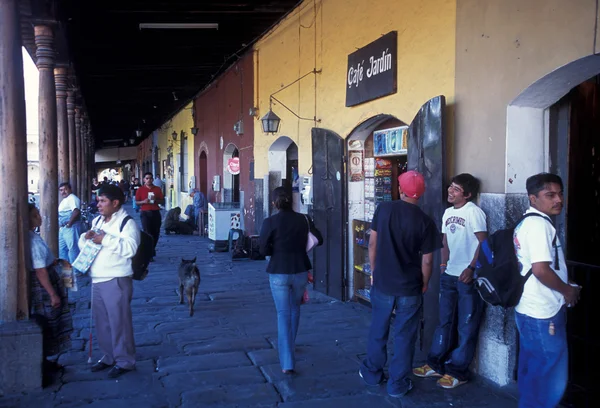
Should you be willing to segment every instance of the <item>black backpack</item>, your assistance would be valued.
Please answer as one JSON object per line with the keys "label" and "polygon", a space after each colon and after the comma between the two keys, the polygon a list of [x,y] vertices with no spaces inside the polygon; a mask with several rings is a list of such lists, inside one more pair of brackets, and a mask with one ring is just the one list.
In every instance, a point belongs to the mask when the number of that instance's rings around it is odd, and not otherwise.
{"label": "black backpack", "polygon": [[[141,281],[147,276],[149,264],[154,252],[154,241],[153,237],[140,229],[140,243],[135,254],[132,259],[133,279]],[[127,222],[133,219],[131,216],[127,215],[123,220],[120,227],[120,232],[122,232]],[[101,217],[98,218],[94,225],[97,225]]]}
{"label": "black backpack", "polygon": [[[531,212],[524,215],[513,227],[496,231],[481,243],[476,270],[475,286],[482,299],[490,305],[507,308],[516,306],[520,301],[526,281],[533,274],[530,269],[525,276],[521,275],[514,242],[514,230],[524,219],[530,216],[542,217],[551,223],[550,219],[540,214]],[[552,244],[555,250],[555,269],[558,269],[558,251],[555,234]]]}

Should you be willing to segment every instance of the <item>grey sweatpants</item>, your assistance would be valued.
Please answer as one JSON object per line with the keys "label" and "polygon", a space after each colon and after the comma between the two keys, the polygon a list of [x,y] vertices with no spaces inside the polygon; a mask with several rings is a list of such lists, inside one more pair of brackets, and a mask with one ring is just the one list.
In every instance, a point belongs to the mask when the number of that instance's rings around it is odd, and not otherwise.
{"label": "grey sweatpants", "polygon": [[131,369],[135,367],[135,345],[132,320],[131,303],[133,289],[131,277],[113,278],[110,282],[94,283],[92,288],[93,298],[92,311],[95,324],[99,348],[104,354],[100,361],[110,365],[115,364],[122,368]]}

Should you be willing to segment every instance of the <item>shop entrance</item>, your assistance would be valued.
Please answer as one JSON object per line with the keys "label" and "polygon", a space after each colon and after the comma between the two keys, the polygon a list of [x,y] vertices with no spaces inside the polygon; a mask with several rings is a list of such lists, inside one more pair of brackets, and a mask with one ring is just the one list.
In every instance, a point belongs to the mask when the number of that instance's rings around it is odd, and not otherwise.
{"label": "shop entrance", "polygon": [[268,155],[269,167],[269,194],[275,187],[282,186],[288,190],[292,197],[294,210],[298,212],[301,210],[301,205],[298,182],[299,177],[298,172],[298,146],[293,140],[286,136],[281,136],[270,146]]}
{"label": "shop entrance", "polygon": [[[508,108],[507,119],[507,168],[523,172],[524,177],[543,171],[550,171],[561,176],[564,184],[564,210],[554,221],[564,249],[570,279],[583,286],[580,300],[576,307],[568,309],[569,383],[562,404],[567,407],[591,407],[596,393],[594,389],[594,363],[598,358],[598,352],[592,332],[592,327],[598,317],[598,309],[594,304],[593,294],[600,275],[600,253],[598,249],[600,242],[600,86],[600,56],[589,56],[559,68],[537,81],[521,93]],[[529,123],[528,127],[523,128],[522,123]],[[512,192],[511,187],[507,185],[507,192]]]}
{"label": "shop entrance", "polygon": [[208,191],[207,187],[208,183],[207,164],[207,155],[205,151],[200,152],[199,161],[199,189],[204,195],[208,200]]}
{"label": "shop entrance", "polygon": [[[423,105],[409,126],[392,116],[382,114],[371,118],[359,125],[347,138],[348,160],[347,174],[348,184],[348,224],[351,228],[346,236],[348,247],[348,262],[347,273],[350,289],[349,296],[355,300],[370,303],[370,271],[368,255],[369,230],[376,207],[381,202],[399,200],[397,176],[408,170],[417,170],[425,176],[426,190],[424,195],[419,201],[419,205],[436,223],[437,227],[441,230],[441,218],[446,205],[444,184],[446,179],[445,172],[444,137],[443,117],[445,108],[445,98],[439,95]],[[429,289],[425,295],[424,311],[425,323],[419,349],[414,357],[418,360],[424,359],[429,348],[437,320],[438,310],[439,274],[433,274],[429,284]],[[439,264],[440,253],[436,250],[434,264]]]}
{"label": "shop entrance", "polygon": [[228,164],[229,160],[235,157],[239,157],[239,152],[237,146],[231,143],[230,142],[225,149],[223,157],[223,202],[229,202],[240,203],[240,189],[239,174],[231,174],[228,169]]}

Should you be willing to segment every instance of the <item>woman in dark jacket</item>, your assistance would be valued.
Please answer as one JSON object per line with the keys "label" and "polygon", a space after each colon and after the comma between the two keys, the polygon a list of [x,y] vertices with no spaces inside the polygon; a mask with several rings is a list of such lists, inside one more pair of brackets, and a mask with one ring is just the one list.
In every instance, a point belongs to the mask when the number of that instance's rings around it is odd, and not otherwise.
{"label": "woman in dark jacket", "polygon": [[271,257],[267,269],[269,275],[270,285],[278,317],[278,346],[281,368],[284,373],[293,373],[295,365],[295,341],[299,323],[301,302],[308,279],[308,272],[312,267],[306,251],[309,229],[318,240],[318,245],[322,245],[323,239],[321,233],[316,229],[312,220],[307,216],[295,212],[292,208],[292,199],[289,193],[282,187],[278,187],[273,192],[273,205],[280,212],[264,220],[260,237],[260,251],[262,255]]}

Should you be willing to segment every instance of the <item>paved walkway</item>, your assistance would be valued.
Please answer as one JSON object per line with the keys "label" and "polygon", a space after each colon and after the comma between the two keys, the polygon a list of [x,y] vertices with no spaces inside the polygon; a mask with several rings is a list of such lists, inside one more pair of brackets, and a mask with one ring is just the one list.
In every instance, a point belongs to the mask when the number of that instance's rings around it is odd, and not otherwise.
{"label": "paved walkway", "polygon": [[[263,261],[231,261],[228,253],[208,253],[209,241],[198,236],[161,236],[157,257],[146,280],[134,283],[133,315],[137,350],[137,370],[116,380],[108,380],[105,372],[91,373],[87,364],[90,321],[89,283],[71,298],[76,300],[74,315],[75,332],[72,351],[61,356],[59,361],[67,367],[54,386],[25,396],[0,398],[0,407],[102,407],[153,408],[176,407],[279,407],[283,408],[370,407],[476,407],[505,408],[516,407],[516,400],[479,380],[447,392],[437,387],[432,379],[415,379],[415,388],[402,399],[388,398],[385,386],[373,388],[365,387],[357,372],[366,348],[365,342],[370,318],[370,309],[355,303],[343,303],[314,292],[310,303],[303,306],[297,345],[297,376],[290,378],[281,373],[276,350],[276,317]],[[193,317],[189,317],[186,306],[177,304],[177,267],[182,257],[189,259],[197,257],[202,279]],[[94,339],[94,359],[101,357]]]}

